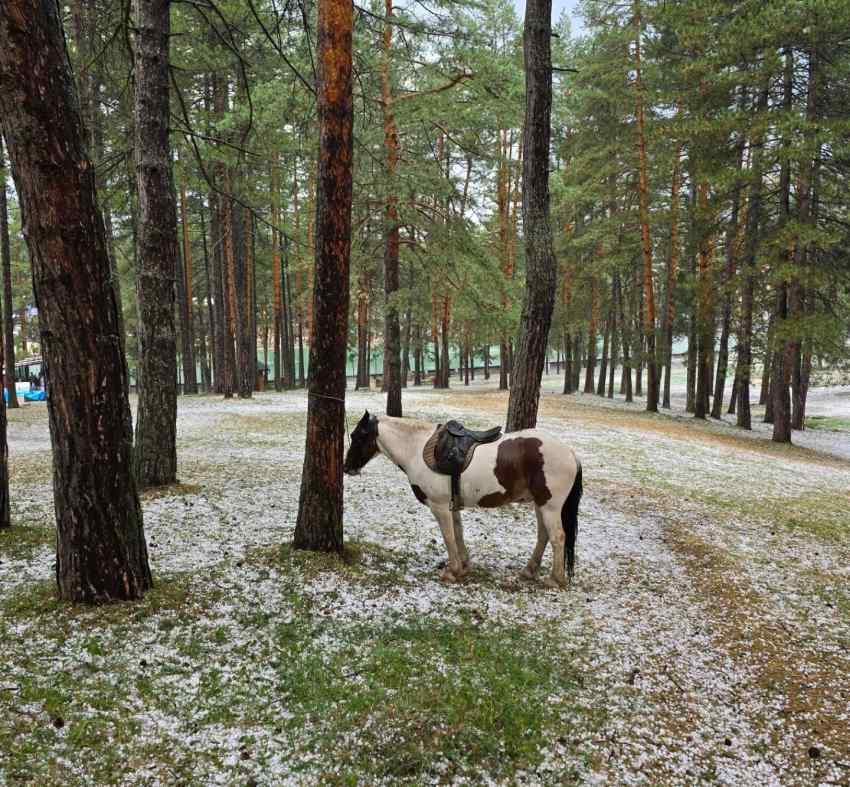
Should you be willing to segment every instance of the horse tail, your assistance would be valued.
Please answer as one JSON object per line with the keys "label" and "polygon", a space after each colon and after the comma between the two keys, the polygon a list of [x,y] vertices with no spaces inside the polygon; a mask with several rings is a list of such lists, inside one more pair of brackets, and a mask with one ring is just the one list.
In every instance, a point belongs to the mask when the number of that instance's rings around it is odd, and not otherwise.
{"label": "horse tail", "polygon": [[582,478],[582,467],[578,462],[577,470],[571,490],[563,505],[561,515],[562,524],[565,534],[565,567],[567,575],[571,580],[574,574],[575,556],[575,548],[578,526],[578,510],[583,491]]}

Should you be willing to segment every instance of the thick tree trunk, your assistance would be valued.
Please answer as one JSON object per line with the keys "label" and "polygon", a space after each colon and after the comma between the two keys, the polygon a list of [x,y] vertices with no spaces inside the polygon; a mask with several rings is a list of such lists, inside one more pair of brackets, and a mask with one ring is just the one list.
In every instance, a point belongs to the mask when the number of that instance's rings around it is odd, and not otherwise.
{"label": "thick tree trunk", "polygon": [[[7,419],[5,398],[0,390],[0,530],[11,528],[11,525],[8,452],[7,431]],[[0,368],[2,368],[4,357],[3,335],[2,324],[0,324]],[[0,187],[5,188],[5,183],[1,183]]]}
{"label": "thick tree trunk", "polygon": [[172,164],[168,135],[169,109],[169,62],[170,0],[135,0],[136,31],[134,120],[137,185],[139,200],[139,267],[137,284],[139,319],[138,409],[136,420],[134,466],[136,480],[142,488],[176,482],[176,398],[177,392],[176,345],[174,319],[174,297],[177,248],[176,208],[172,186]]}
{"label": "thick tree trunk", "polygon": [[[6,402],[3,393],[4,386],[0,384],[0,530],[11,527],[9,479]],[[0,136],[0,247],[3,265],[9,264],[9,242],[6,201],[6,185],[4,155],[2,144],[2,136]],[[0,320],[0,370],[4,367],[5,346],[3,324]],[[13,362],[10,367],[14,369]]]}
{"label": "thick tree trunk", "polygon": [[513,368],[506,424],[507,432],[536,426],[540,387],[556,290],[557,266],[553,250],[552,234],[549,219],[549,157],[551,126],[552,76],[551,51],[551,0],[530,0],[526,3],[524,32],[524,56],[526,80],[526,107],[523,134],[523,174],[522,207],[526,268],[525,294]]}
{"label": "thick tree trunk", "polygon": [[318,68],[317,93],[320,140],[317,185],[316,222],[316,283],[313,294],[313,316],[310,346],[310,379],[305,457],[294,543],[296,548],[341,552],[343,548],[343,457],[345,426],[346,356],[348,324],[351,228],[353,124],[352,78],[352,4],[343,0],[318,0]]}
{"label": "thick tree trunk", "polygon": [[8,397],[8,407],[12,409],[19,407],[15,385],[14,368],[15,364],[14,343],[10,242],[9,234],[6,189],[6,180],[5,155],[3,149],[3,137],[0,133],[0,260],[2,264],[3,287],[2,310],[2,327],[0,331],[3,335],[6,363],[3,383],[6,389]]}
{"label": "thick tree trunk", "polygon": [[132,426],[128,398],[127,368],[119,335],[118,307],[110,279],[110,267],[102,218],[97,204],[94,171],[84,149],[82,124],[56,4],[34,0],[9,0],[0,18],[0,114],[10,149],[17,192],[21,200],[42,332],[42,349],[48,376],[48,408],[53,456],[53,482],[57,532],[57,577],[60,597],[73,601],[93,602],[139,598],[152,584],[142,523],[142,515],[132,471]]}

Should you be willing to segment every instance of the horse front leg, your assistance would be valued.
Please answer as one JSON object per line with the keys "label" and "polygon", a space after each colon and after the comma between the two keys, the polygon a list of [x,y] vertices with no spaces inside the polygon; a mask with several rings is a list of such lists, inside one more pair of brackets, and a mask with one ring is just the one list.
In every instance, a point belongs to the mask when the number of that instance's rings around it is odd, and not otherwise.
{"label": "horse front leg", "polygon": [[470,564],[469,553],[464,541],[461,515],[459,511],[453,511],[452,513],[454,534],[459,556],[461,561],[464,574],[468,572],[470,568]]}
{"label": "horse front leg", "polygon": [[441,575],[441,580],[445,582],[456,582],[462,578],[465,573],[455,537],[454,523],[451,509],[447,506],[431,509],[441,529],[448,555],[448,564]]}
{"label": "horse front leg", "polygon": [[549,540],[548,532],[544,522],[541,510],[535,507],[537,523],[537,541],[531,557],[525,567],[520,573],[521,578],[527,580],[535,580],[542,562],[542,558]]}

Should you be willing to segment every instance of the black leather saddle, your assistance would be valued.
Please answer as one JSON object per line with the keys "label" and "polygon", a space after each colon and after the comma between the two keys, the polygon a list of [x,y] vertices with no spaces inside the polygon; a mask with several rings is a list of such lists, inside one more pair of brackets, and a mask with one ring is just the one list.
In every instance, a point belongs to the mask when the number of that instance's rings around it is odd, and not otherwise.
{"label": "black leather saddle", "polygon": [[471,461],[477,445],[494,442],[502,436],[502,427],[498,426],[484,431],[469,430],[458,421],[452,420],[437,429],[432,439],[436,440],[433,446],[433,463],[428,462],[430,468],[439,473],[451,476],[452,510],[457,511],[462,509],[459,486],[460,475],[468,466]]}

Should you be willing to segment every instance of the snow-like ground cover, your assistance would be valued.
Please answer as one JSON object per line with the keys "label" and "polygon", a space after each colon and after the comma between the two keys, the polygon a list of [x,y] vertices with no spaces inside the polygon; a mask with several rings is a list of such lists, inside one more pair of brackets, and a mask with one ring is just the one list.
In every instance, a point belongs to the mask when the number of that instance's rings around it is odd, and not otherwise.
{"label": "snow-like ground cover", "polygon": [[[813,430],[794,437],[803,447],[773,446],[762,428],[747,436],[727,424],[702,424],[588,396],[560,396],[556,377],[546,379],[539,425],[573,445],[585,466],[576,581],[561,594],[516,579],[534,544],[534,514],[524,506],[463,514],[475,570],[465,584],[447,587],[438,581],[444,550],[434,519],[414,498],[401,471],[381,458],[346,483],[345,533],[352,547],[346,561],[289,551],[297,508],[306,407],[304,393],[263,394],[243,403],[202,396],[179,401],[180,486],[145,495],[142,503],[156,587],[141,604],[80,610],[53,599],[49,437],[43,405],[9,413],[13,516],[19,526],[0,537],[0,784],[290,784],[409,783],[847,784],[850,775],[850,431]],[[475,427],[499,423],[506,409],[506,395],[483,383],[446,392],[410,388],[404,395],[406,415],[437,421],[459,416]],[[850,390],[812,390],[809,413],[829,416],[831,424],[850,418]],[[382,411],[380,394],[348,392],[351,426],[364,408]]]}

